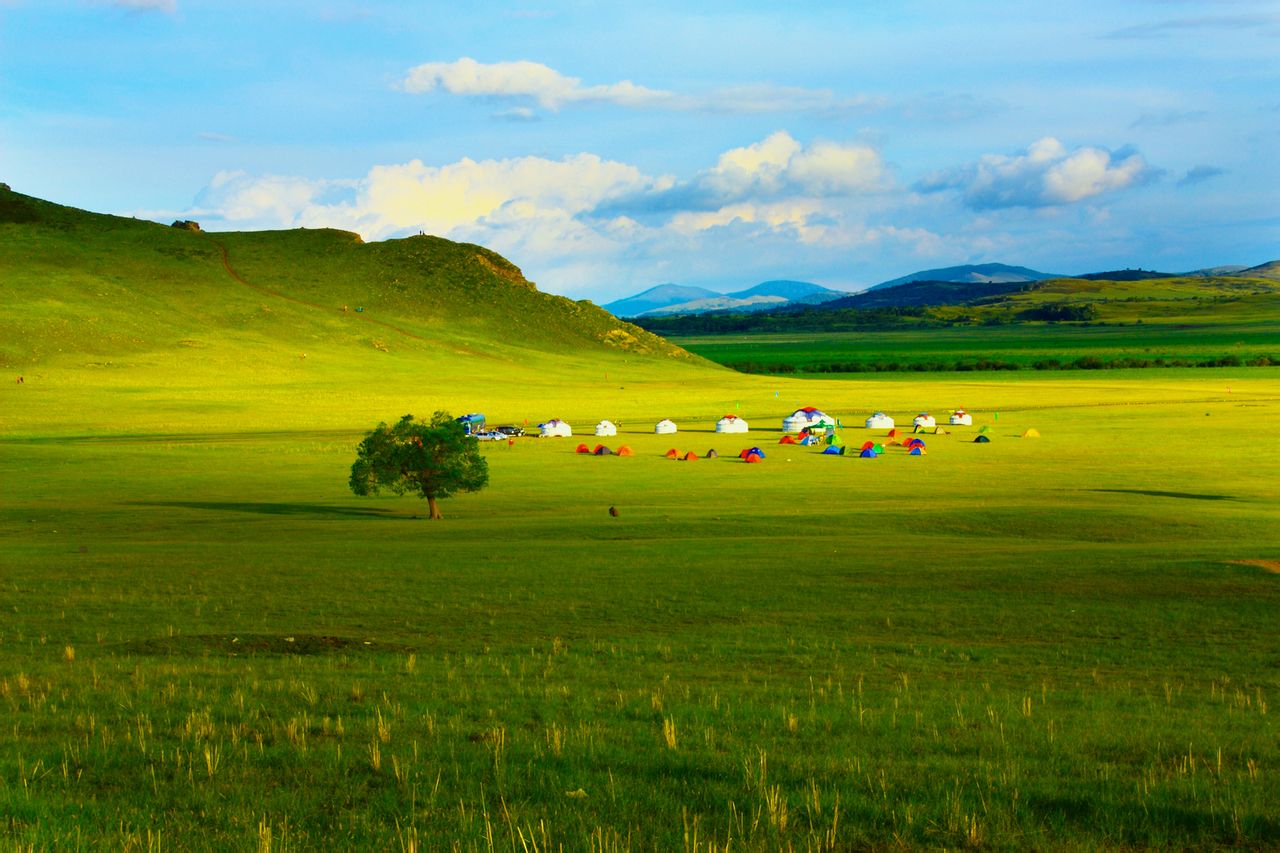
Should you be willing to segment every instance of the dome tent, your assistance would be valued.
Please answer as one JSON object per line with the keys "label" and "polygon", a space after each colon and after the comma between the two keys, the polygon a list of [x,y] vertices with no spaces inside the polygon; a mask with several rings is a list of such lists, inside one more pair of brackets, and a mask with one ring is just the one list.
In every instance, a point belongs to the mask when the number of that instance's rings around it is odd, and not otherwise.
{"label": "dome tent", "polygon": [[572,437],[572,430],[569,424],[559,419],[552,419],[544,423],[539,424],[540,433],[540,437]]}
{"label": "dome tent", "polygon": [[598,437],[617,436],[617,426],[607,419],[601,421],[596,425],[594,434]]}
{"label": "dome tent", "polygon": [[867,429],[890,429],[894,428],[894,419],[882,412],[876,412],[866,420],[865,425]]}
{"label": "dome tent", "polygon": [[678,429],[675,423],[669,419],[664,419],[655,424],[655,434],[672,434],[676,433]]}
{"label": "dome tent", "polygon": [[634,457],[634,452],[631,447],[627,445],[623,445],[616,450],[616,455],[622,457]]}
{"label": "dome tent", "polygon": [[726,414],[716,423],[715,430],[718,433],[744,433],[748,432],[749,428],[748,422],[734,414]]}
{"label": "dome tent", "polygon": [[957,409],[950,415],[949,422],[950,425],[959,425],[972,426],[973,422],[972,416],[962,409]]}
{"label": "dome tent", "polygon": [[789,433],[794,432],[800,432],[806,429],[821,430],[829,427],[833,428],[837,425],[834,419],[812,406],[808,406],[797,410],[783,420],[783,432]]}
{"label": "dome tent", "polygon": [[913,420],[913,426],[919,428],[931,428],[936,427],[936,419],[931,415],[927,413],[919,413]]}
{"label": "dome tent", "polygon": [[590,447],[584,443],[580,443],[576,448],[575,452],[579,454],[590,454],[592,451]]}

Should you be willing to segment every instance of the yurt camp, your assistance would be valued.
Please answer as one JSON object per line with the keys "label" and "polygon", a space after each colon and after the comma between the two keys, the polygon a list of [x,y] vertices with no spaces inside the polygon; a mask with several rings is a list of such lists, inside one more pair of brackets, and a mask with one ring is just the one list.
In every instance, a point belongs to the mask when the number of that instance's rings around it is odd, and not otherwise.
{"label": "yurt camp", "polygon": [[572,437],[572,430],[569,424],[561,419],[556,418],[540,424],[539,423],[540,437]]}
{"label": "yurt camp", "polygon": [[678,429],[676,424],[671,419],[664,419],[655,424],[655,434],[675,434]]}
{"label": "yurt camp", "polygon": [[617,428],[615,424],[606,419],[601,421],[596,425],[594,434],[598,437],[609,436],[617,436]]}
{"label": "yurt camp", "polygon": [[950,425],[959,425],[972,426],[973,422],[972,416],[962,409],[957,409],[950,415],[949,422]]}
{"label": "yurt camp", "polygon": [[913,420],[913,427],[932,428],[936,426],[936,419],[928,413],[919,413]]}
{"label": "yurt camp", "polygon": [[818,430],[836,426],[835,420],[811,405],[797,410],[783,420],[783,433],[798,433],[805,429]]}
{"label": "yurt camp", "polygon": [[733,414],[727,414],[717,421],[715,428],[716,433],[746,433],[749,429],[748,423],[743,419]]}
{"label": "yurt camp", "polygon": [[871,429],[892,429],[894,426],[894,419],[883,412],[875,412],[873,415],[867,418],[865,424],[866,428]]}

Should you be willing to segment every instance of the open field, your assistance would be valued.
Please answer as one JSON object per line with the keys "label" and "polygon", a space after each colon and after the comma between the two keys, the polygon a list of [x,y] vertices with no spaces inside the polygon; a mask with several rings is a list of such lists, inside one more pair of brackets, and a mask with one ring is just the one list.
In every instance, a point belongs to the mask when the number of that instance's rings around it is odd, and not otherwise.
{"label": "open field", "polygon": [[1011,369],[1031,370],[1049,363],[1069,367],[1079,359],[1089,359],[1098,366],[1121,364],[1185,363],[1195,365],[1226,360],[1242,365],[1264,358],[1271,363],[1280,363],[1280,344],[1274,319],[1231,323],[1137,324],[1120,325],[1030,324],[891,329],[864,331],[671,336],[670,340],[690,351],[721,364],[746,367],[763,372],[805,372],[944,371],[993,361]]}
{"label": "open field", "polygon": [[[110,370],[69,360],[0,387],[0,549],[5,555],[0,633],[0,836],[20,847],[503,849],[673,849],[962,845],[1017,847],[1280,845],[1280,651],[1274,623],[1280,600],[1280,445],[1271,434],[1280,412],[1280,370],[1228,370],[875,377],[867,381],[777,380],[625,358],[547,360],[432,381],[393,350],[368,373],[319,349],[272,367],[150,353]],[[356,499],[345,490],[356,441],[375,421],[440,408],[485,410],[493,421],[620,419],[635,459],[577,457],[576,438],[488,445],[492,486],[444,503],[445,522],[424,522],[425,507],[410,498]],[[776,446],[781,418],[799,403],[819,405],[851,424],[880,408],[907,422],[916,411],[968,407],[977,424],[928,439],[928,457],[859,460]],[[765,465],[661,459],[668,446],[729,454],[755,442],[769,453]],[[714,436],[712,422],[735,410],[754,424],[750,436]],[[664,415],[685,428],[673,438],[647,432]],[[992,444],[966,441],[984,423]]]}

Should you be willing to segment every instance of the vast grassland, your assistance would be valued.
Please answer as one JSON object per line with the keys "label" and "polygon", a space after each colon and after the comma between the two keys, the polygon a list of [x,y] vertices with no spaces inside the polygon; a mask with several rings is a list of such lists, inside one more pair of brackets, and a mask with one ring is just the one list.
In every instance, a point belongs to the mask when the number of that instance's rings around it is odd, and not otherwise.
{"label": "vast grassland", "polygon": [[[157,243],[119,222],[127,248],[108,258],[75,218],[26,240],[0,221],[0,291],[15,308],[0,319],[0,574],[0,838],[16,849],[710,849],[714,848],[1280,846],[1280,646],[1275,625],[1280,599],[1280,368],[1038,372],[794,380],[739,375],[622,334],[595,310],[535,294],[500,300],[482,275],[460,296],[432,303],[421,276],[456,250],[420,242],[367,267],[337,291],[324,252],[358,252],[332,232],[218,239],[166,230]],[[492,486],[445,502],[442,523],[411,498],[355,499],[345,487],[357,440],[378,421],[443,409],[486,412],[495,423],[564,417],[581,430],[606,417],[620,421],[635,458],[577,456],[577,438],[486,445]],[[840,458],[776,444],[783,415],[806,403],[838,415],[857,444],[866,414],[970,409],[976,426],[929,437],[927,457]],[[727,438],[711,430],[725,411],[748,418],[752,434]],[[724,455],[691,463],[661,458],[670,446]],[[747,443],[765,447],[766,463],[746,466],[732,456]],[[661,416],[682,424],[674,438],[650,433]],[[520,335],[488,335],[520,311]]]}
{"label": "vast grassland", "polygon": [[[0,630],[0,693],[7,720],[0,742],[0,807],[6,839],[20,846],[502,848],[840,847],[870,845],[1102,846],[1280,844],[1280,748],[1277,744],[1280,447],[1268,434],[1280,411],[1276,371],[1184,371],[898,381],[781,383],[709,372],[666,385],[658,370],[607,387],[560,372],[558,398],[477,376],[469,399],[514,421],[557,414],[580,426],[620,416],[635,459],[578,457],[571,439],[488,446],[493,486],[445,504],[447,520],[430,524],[412,499],[357,500],[344,491],[354,445],[373,412],[390,418],[438,399],[415,394],[411,372],[386,372],[356,399],[340,396],[345,374],[277,390],[278,402],[188,386],[166,407],[162,387],[89,386],[90,371],[57,371],[2,390],[7,439],[0,443],[5,619]],[[776,446],[778,421],[798,399],[830,408],[850,424],[877,407],[904,417],[966,404],[980,425],[929,438],[928,457],[859,460]],[[667,447],[734,452],[749,441],[766,447],[766,464],[661,459]],[[735,406],[757,429],[731,439],[710,432],[713,417]],[[675,439],[647,432],[660,414],[686,427]],[[967,440],[986,424],[992,444]]]}

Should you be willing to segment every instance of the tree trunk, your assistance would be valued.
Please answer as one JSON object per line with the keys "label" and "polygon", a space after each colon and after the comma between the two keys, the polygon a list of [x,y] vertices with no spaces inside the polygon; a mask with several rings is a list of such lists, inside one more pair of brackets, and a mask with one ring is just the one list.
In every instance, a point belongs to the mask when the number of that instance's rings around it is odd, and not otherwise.
{"label": "tree trunk", "polygon": [[436,498],[432,495],[428,495],[427,500],[429,508],[429,520],[442,519],[442,515],[439,510]]}

